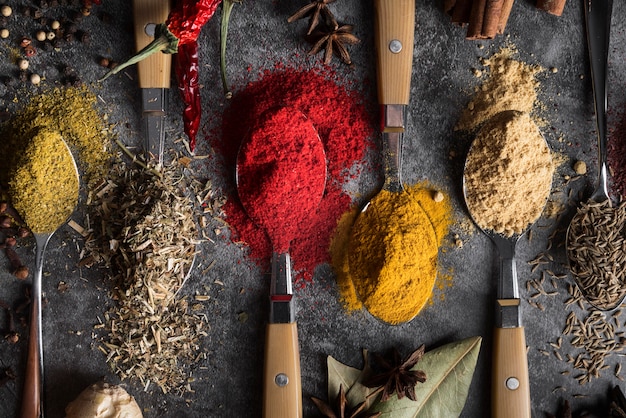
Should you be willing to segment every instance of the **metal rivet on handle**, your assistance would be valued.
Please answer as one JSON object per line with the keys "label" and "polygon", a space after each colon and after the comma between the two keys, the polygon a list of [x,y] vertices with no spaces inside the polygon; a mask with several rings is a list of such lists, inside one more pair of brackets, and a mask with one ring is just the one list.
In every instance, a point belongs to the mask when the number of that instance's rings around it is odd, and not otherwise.
{"label": "metal rivet on handle", "polygon": [[402,45],[401,41],[395,39],[389,42],[389,49],[392,53],[396,54],[400,52],[401,52],[403,46]]}
{"label": "metal rivet on handle", "polygon": [[506,385],[507,389],[511,390],[515,390],[519,388],[520,384],[519,380],[518,379],[514,377],[511,377],[506,380]]}
{"label": "metal rivet on handle", "polygon": [[156,24],[154,23],[149,23],[145,25],[144,30],[145,34],[150,37],[154,37],[155,36]]}
{"label": "metal rivet on handle", "polygon": [[275,376],[275,382],[277,386],[282,387],[286,386],[289,382],[289,379],[287,375],[283,373],[280,373]]}

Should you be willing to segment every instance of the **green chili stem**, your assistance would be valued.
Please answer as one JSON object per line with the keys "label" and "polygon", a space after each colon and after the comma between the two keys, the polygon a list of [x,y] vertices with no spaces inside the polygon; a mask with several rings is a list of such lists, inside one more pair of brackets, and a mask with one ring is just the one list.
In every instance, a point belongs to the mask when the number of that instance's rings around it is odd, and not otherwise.
{"label": "green chili stem", "polygon": [[229,20],[235,2],[241,2],[241,0],[223,0],[223,6],[221,24],[221,30],[220,35],[221,39],[220,46],[220,59],[221,77],[224,91],[227,99],[232,98],[232,93],[229,89],[226,72],[226,48]]}
{"label": "green chili stem", "polygon": [[107,72],[104,77],[97,81],[101,82],[105,80],[110,76],[115,74],[128,67],[141,61],[151,55],[158,52],[172,54],[177,53],[179,40],[171,33],[165,24],[158,24],[155,29],[155,37],[151,42],[129,59]]}

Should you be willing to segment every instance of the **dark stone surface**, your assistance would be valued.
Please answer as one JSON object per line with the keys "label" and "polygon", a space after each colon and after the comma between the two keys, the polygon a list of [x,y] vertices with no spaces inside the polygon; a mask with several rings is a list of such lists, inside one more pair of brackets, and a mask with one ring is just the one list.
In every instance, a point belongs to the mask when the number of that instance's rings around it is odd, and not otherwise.
{"label": "dark stone surface", "polygon": [[[462,201],[460,186],[463,160],[470,141],[453,133],[453,127],[478,81],[470,69],[480,68],[479,57],[488,57],[504,45],[514,44],[519,51],[519,59],[559,71],[542,73],[543,131],[552,149],[568,158],[555,178],[555,199],[565,201],[562,174],[572,175],[571,163],[578,158],[587,162],[591,172],[574,187],[594,184],[596,159],[593,108],[580,0],[569,0],[563,16],[558,18],[536,10],[532,0],[517,0],[504,36],[485,42],[466,42],[463,29],[453,26],[442,12],[440,2],[417,0],[413,77],[403,173],[407,185],[426,179],[450,192],[458,222],[451,229],[465,241],[462,249],[449,249],[440,256],[443,267],[452,271],[452,284],[410,323],[388,327],[362,311],[348,316],[340,306],[333,274],[327,265],[317,268],[313,283],[297,291],[305,417],[316,416],[309,396],[325,397],[327,354],[347,364],[361,368],[361,348],[380,352],[395,344],[404,354],[423,343],[429,348],[479,334],[484,340],[463,417],[489,416],[491,345],[495,283],[495,250],[485,235],[467,232],[468,219]],[[195,290],[212,295],[205,309],[212,329],[202,347],[208,355],[196,365],[194,392],[181,397],[162,394],[152,385],[146,393],[137,382],[124,382],[149,417],[260,417],[264,326],[267,315],[267,282],[260,268],[246,258],[244,249],[221,237],[215,245],[204,244],[200,262],[184,290],[192,295]],[[103,316],[108,300],[104,269],[77,267],[82,238],[65,226],[52,238],[46,258],[44,287],[48,302],[44,314],[46,416],[62,418],[64,406],[88,385],[104,377],[108,382],[119,383],[107,366],[92,332]],[[228,45],[228,74],[235,89],[255,79],[258,73],[282,60],[306,68],[321,67],[320,57],[306,57],[308,46],[301,38],[306,22],[287,24],[285,19],[307,0],[271,1],[244,0],[232,14]],[[613,365],[622,359],[614,356],[601,378],[582,388],[572,376],[559,374],[569,366],[537,350],[553,351],[548,344],[560,335],[566,317],[567,279],[558,282],[558,296],[542,299],[544,311],[522,303],[527,337],[533,416],[542,417],[545,411],[555,412],[560,397],[569,398],[575,408],[593,408],[604,400],[608,386],[621,383],[612,376]],[[105,71],[96,63],[102,55],[121,61],[133,53],[131,2],[105,0],[93,10],[109,12],[113,21],[105,24],[97,15],[82,19],[77,25],[91,34],[90,44],[70,43],[53,50],[42,50],[30,63],[51,85],[63,78],[62,66],[69,63],[86,83],[94,83]],[[332,65],[346,81],[356,84],[370,103],[375,104],[375,82],[372,1],[345,0],[331,4],[339,20],[355,24],[361,44],[351,48],[354,66]],[[197,155],[211,154],[211,139],[225,107],[219,73],[219,11],[200,36],[203,121]],[[133,68],[96,87],[101,109],[127,144],[140,144],[140,96]],[[609,78],[609,106],[618,110],[625,103],[624,19],[626,4],[615,0]],[[534,229],[533,239],[520,241],[518,269],[522,297],[527,301],[526,280],[540,277],[526,263],[546,248],[547,238],[555,228],[565,228],[574,208],[569,204],[560,220],[542,219]],[[0,388],[0,418],[17,416],[26,350],[25,338],[15,346],[0,340],[0,367],[16,370],[19,379]],[[15,78],[13,56],[20,35],[33,35],[39,25],[19,11],[21,2],[9,2],[16,12],[8,21],[12,36],[0,42],[0,73]],[[14,304],[22,297],[24,285],[7,273],[7,261],[0,255],[0,299]],[[171,89],[168,138],[182,137],[181,104],[176,89]],[[18,83],[0,92],[2,106],[14,110],[13,95],[34,94],[38,89]],[[381,175],[367,172],[354,186],[363,196],[377,189]],[[563,233],[558,233],[551,253],[557,261],[547,268],[564,272]],[[202,174],[219,186],[226,185],[224,174],[208,162]],[[34,254],[22,247],[25,260],[34,267]],[[60,280],[69,284],[68,292],[57,292]],[[250,316],[243,324],[237,318],[242,311]],[[608,125],[615,126],[618,117],[612,113]],[[212,261],[213,268],[201,274]]]}

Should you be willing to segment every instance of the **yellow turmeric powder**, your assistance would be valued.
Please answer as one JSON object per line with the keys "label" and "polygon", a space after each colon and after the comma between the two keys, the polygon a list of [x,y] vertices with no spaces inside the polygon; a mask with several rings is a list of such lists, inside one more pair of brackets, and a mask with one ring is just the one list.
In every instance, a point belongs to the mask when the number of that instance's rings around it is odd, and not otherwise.
{"label": "yellow turmeric powder", "polygon": [[35,233],[52,233],[71,215],[77,202],[79,188],[76,167],[69,150],[58,132],[46,130],[40,130],[28,143],[24,152],[20,157],[9,182],[9,193],[14,207],[21,215],[31,230]]}
{"label": "yellow turmeric powder", "polygon": [[[341,299],[347,310],[355,310],[365,306],[371,314],[390,324],[398,324],[409,320],[419,313],[431,296],[437,275],[438,253],[451,222],[451,209],[449,199],[438,194],[436,199],[433,191],[423,184],[419,184],[402,193],[393,193],[383,190],[373,200],[368,209],[359,214],[348,239],[344,225],[349,223],[351,215],[347,215],[340,221],[339,232],[332,244],[333,264],[336,268]],[[340,250],[342,242],[345,254]]]}

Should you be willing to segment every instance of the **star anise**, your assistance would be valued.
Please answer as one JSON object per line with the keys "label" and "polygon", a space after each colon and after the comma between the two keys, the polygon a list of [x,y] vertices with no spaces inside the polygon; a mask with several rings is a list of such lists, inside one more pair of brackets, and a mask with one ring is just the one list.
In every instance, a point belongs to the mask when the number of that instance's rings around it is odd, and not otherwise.
{"label": "star anise", "polygon": [[562,404],[559,408],[559,410],[556,416],[548,413],[546,413],[546,418],[572,418],[572,411],[569,402],[565,399]]}
{"label": "star anise", "polygon": [[610,390],[609,397],[610,402],[609,411],[609,416],[612,418],[626,418],[626,398],[622,392],[619,386],[615,386]]}
{"label": "star anise", "polygon": [[335,409],[327,403],[320,399],[315,397],[311,397],[312,400],[323,415],[328,418],[374,418],[378,417],[382,414],[381,412],[371,413],[366,410],[366,401],[363,402],[357,405],[353,411],[346,411],[347,403],[346,395],[342,384],[338,395],[336,409]]}
{"label": "star anise", "polygon": [[332,13],[326,6],[336,0],[311,0],[311,2],[298,10],[286,20],[290,23],[294,21],[310,15],[309,23],[309,27],[306,35],[310,35],[313,31],[320,23],[320,18],[322,18],[322,23],[326,23],[329,27],[336,28],[339,26],[336,19]]}
{"label": "star anise", "polygon": [[412,370],[424,354],[426,346],[422,345],[402,361],[400,354],[397,349],[393,348],[391,355],[391,360],[389,361],[382,356],[376,353],[372,354],[374,361],[373,366],[377,367],[377,372],[365,381],[364,385],[371,388],[376,387],[383,387],[383,392],[381,396],[381,401],[386,401],[393,393],[397,394],[398,399],[402,399],[405,396],[414,401],[416,401],[415,387],[418,382],[422,383],[426,381],[426,375],[423,371],[417,370]]}
{"label": "star anise", "polygon": [[345,24],[334,28],[325,27],[314,32],[307,38],[309,42],[314,44],[308,55],[316,55],[320,50],[325,49],[324,60],[324,64],[329,64],[334,53],[345,63],[349,65],[352,63],[350,56],[346,48],[345,44],[356,44],[361,41],[352,33],[354,26]]}

